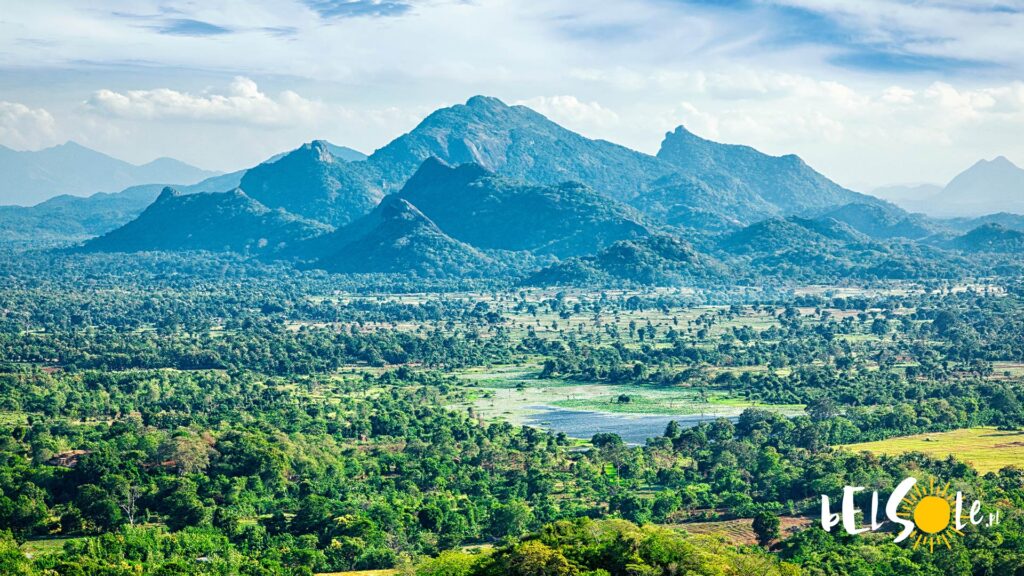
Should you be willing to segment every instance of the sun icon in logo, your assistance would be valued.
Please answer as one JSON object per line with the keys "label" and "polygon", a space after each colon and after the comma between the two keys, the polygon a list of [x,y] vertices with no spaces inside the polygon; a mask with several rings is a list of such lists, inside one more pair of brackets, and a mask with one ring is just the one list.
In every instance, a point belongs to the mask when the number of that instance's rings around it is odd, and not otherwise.
{"label": "sun icon in logo", "polygon": [[950,499],[949,484],[941,488],[937,488],[932,478],[927,489],[923,489],[919,483],[912,492],[905,497],[900,506],[899,513],[900,517],[909,519],[914,522],[916,529],[910,536],[914,541],[914,550],[923,545],[928,546],[930,552],[938,542],[951,549],[950,540],[953,534],[964,535],[951,524],[952,512],[952,504]]}

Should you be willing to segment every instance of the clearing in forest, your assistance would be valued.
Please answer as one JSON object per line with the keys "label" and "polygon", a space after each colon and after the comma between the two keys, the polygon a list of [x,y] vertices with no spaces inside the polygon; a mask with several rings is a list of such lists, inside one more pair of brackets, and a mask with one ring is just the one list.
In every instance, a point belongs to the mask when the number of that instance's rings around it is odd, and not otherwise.
{"label": "clearing in forest", "polygon": [[952,454],[958,459],[971,465],[981,473],[999,470],[1007,466],[1013,465],[1024,467],[1024,431],[1005,431],[990,427],[982,427],[893,438],[887,440],[847,445],[846,449],[892,455],[910,452],[920,452],[936,458],[945,458]]}

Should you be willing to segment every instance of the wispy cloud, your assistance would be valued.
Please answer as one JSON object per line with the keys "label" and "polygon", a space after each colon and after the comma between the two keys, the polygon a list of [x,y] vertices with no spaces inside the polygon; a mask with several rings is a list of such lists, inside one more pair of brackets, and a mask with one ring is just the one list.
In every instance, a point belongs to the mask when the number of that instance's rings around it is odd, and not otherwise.
{"label": "wispy cloud", "polygon": [[411,3],[400,0],[302,0],[306,5],[324,18],[343,18],[365,16],[379,17],[386,16],[396,16],[404,14],[412,8]]}
{"label": "wispy cloud", "polygon": [[882,72],[946,72],[952,74],[977,66],[1014,68],[1018,66],[1024,51],[1021,32],[1024,27],[1024,5],[1020,2],[1001,2],[884,0],[670,0],[737,31],[743,30],[763,48],[775,50],[798,46],[818,46],[826,51],[825,61],[841,68]]}
{"label": "wispy cloud", "polygon": [[137,26],[167,35],[193,37],[214,36],[232,33],[233,29],[231,28],[200,19],[186,16],[184,12],[171,6],[159,5],[155,11],[149,12],[136,12],[112,11],[110,15],[122,20],[133,22]]}
{"label": "wispy cloud", "polygon": [[210,23],[192,19],[182,18],[173,18],[171,19],[164,19],[159,23],[152,27],[163,34],[177,35],[182,36],[213,36],[231,33],[231,29]]}

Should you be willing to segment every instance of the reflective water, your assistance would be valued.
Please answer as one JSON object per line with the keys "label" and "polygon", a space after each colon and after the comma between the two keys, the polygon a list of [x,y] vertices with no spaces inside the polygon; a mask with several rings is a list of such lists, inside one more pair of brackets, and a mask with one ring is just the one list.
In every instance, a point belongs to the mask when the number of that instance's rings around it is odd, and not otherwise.
{"label": "reflective water", "polygon": [[[644,444],[648,438],[661,436],[669,422],[674,420],[683,427],[693,426],[703,421],[712,421],[723,416],[714,414],[694,415],[638,415],[576,410],[544,406],[530,406],[538,412],[526,417],[526,424],[563,433],[571,437],[589,440],[595,434],[601,432],[609,432],[617,434],[626,442],[632,444]],[[730,417],[734,422],[737,417]]]}

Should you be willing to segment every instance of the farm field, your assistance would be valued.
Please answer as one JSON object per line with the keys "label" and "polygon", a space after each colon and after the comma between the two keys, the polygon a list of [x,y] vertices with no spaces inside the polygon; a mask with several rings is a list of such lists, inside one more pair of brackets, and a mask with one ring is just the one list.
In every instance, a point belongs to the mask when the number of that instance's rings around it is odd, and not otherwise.
{"label": "farm field", "polygon": [[856,451],[867,451],[879,454],[896,455],[911,452],[920,452],[936,458],[944,458],[952,455],[976,468],[981,473],[994,472],[1011,465],[1024,467],[1024,431],[1001,431],[991,427],[983,427],[957,430],[948,432],[921,434],[895,438],[879,441],[846,445],[845,448]]}
{"label": "farm field", "polygon": [[[699,522],[665,525],[666,527],[683,529],[692,534],[702,535],[719,536],[730,542],[748,545],[753,545],[757,543],[757,538],[752,526],[753,520],[748,518],[730,520]],[[780,534],[788,535],[812,524],[812,520],[808,518],[787,516],[781,516],[780,521]]]}

